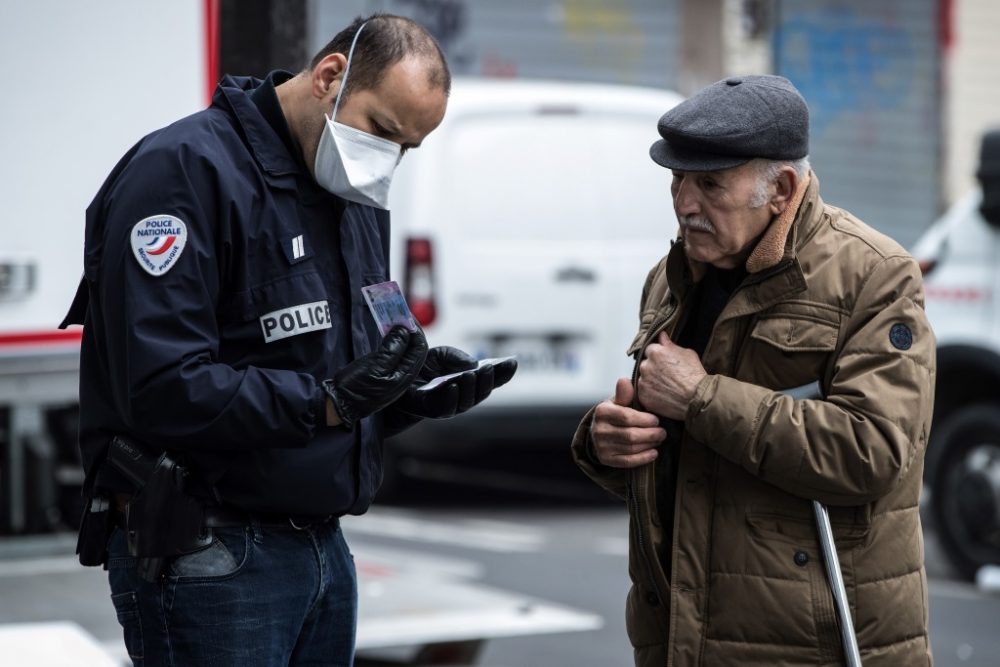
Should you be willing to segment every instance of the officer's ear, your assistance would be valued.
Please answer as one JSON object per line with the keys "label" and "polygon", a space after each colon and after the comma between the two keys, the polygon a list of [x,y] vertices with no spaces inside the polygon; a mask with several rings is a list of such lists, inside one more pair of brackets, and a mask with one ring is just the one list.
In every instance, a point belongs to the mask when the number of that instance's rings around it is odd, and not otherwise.
{"label": "officer's ear", "polygon": [[311,73],[311,89],[314,96],[319,99],[326,99],[337,94],[347,63],[347,59],[342,53],[332,53],[323,58],[313,69]]}

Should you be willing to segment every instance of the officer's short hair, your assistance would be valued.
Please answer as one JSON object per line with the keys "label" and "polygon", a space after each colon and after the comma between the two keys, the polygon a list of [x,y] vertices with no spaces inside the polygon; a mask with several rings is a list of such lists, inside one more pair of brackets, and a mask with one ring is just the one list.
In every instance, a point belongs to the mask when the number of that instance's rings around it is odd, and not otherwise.
{"label": "officer's short hair", "polygon": [[352,58],[347,88],[343,92],[344,98],[353,91],[376,88],[389,68],[409,56],[416,55],[426,60],[431,85],[444,89],[446,95],[450,93],[451,76],[444,54],[434,37],[420,24],[406,17],[383,13],[375,13],[366,17],[359,16],[348,26],[341,31],[313,57],[308,68],[312,71],[324,58],[333,53],[342,53],[345,57],[349,54],[352,42],[360,27],[366,24],[357,41]]}

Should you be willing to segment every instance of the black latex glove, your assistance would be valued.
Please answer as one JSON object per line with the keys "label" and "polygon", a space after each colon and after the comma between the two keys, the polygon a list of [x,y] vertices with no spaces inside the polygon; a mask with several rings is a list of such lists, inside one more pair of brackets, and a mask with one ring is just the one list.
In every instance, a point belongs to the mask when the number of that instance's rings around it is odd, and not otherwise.
{"label": "black latex glove", "polygon": [[332,378],[322,383],[345,428],[352,430],[358,421],[396,401],[413,384],[428,354],[426,339],[421,331],[411,332],[398,325],[387,333],[376,350],[353,361],[336,372]]}
{"label": "black latex glove", "polygon": [[[442,346],[430,349],[424,365],[413,385],[394,403],[385,412],[386,435],[393,435],[425,418],[444,418],[464,413],[487,398],[493,389],[507,383],[516,372],[517,362],[513,359],[477,368],[478,361],[458,348]],[[418,387],[439,376],[465,370],[462,374],[430,390],[418,391]]]}

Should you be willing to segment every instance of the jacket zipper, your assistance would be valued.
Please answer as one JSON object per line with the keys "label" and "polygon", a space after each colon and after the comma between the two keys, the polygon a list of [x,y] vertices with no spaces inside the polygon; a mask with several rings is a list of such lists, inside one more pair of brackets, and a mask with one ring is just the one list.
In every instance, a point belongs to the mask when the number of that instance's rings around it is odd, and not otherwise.
{"label": "jacket zipper", "polygon": [[[644,535],[643,524],[643,508],[636,490],[638,470],[632,470],[628,487],[628,495],[636,515],[636,529],[638,546],[647,570],[647,574],[652,589],[658,600],[660,605],[664,607],[670,601],[664,595],[656,579]],[[637,394],[637,383],[639,371],[639,359],[642,352],[659,333],[664,330],[670,318],[679,306],[675,304],[674,308],[668,310],[664,317],[651,328],[637,352],[637,358],[632,375],[632,385]],[[633,403],[633,408],[638,408],[637,396]]]}
{"label": "jacket zipper", "polygon": [[[652,589],[658,599],[661,606],[665,606],[669,600],[665,598],[653,573],[653,565],[648,551],[643,528],[643,508],[636,490],[638,470],[632,470],[627,488],[627,495],[636,515],[636,525],[637,541]],[[661,320],[653,325],[636,353],[636,362],[634,366],[631,381],[637,397],[633,402],[633,408],[638,409],[637,394],[637,384],[639,372],[639,360],[643,351],[660,332],[664,330],[671,317],[681,304],[677,303],[673,308],[668,310]],[[730,295],[730,299],[738,291],[744,287],[764,280],[786,269],[789,263],[783,262],[771,270],[743,283]],[[685,322],[679,322],[675,330],[684,326]],[[737,351],[737,363],[742,351]],[[688,315],[686,310],[681,317]],[[666,639],[669,643],[669,632]]]}

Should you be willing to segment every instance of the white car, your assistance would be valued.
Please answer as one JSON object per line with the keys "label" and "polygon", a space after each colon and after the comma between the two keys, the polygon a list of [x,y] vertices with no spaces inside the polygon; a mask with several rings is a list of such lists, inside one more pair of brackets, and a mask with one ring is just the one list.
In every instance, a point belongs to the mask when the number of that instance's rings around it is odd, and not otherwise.
{"label": "white car", "polygon": [[996,205],[1000,195],[1000,130],[985,135],[979,174],[982,187],[958,202],[927,231],[911,251],[923,269],[927,313],[938,342],[936,391],[933,424],[925,465],[925,481],[929,489],[929,502],[940,540],[950,561],[963,576],[972,579],[983,565],[1000,563],[1000,211]]}
{"label": "white car", "polygon": [[420,149],[406,154],[395,176],[390,201],[392,216],[391,275],[401,283],[412,311],[421,322],[431,345],[454,345],[483,358],[516,355],[520,366],[514,380],[469,414],[450,420],[423,423],[389,442],[388,483],[398,464],[413,474],[485,483],[489,480],[462,462],[484,448],[548,441],[567,446],[577,423],[590,406],[612,395],[616,378],[630,375],[631,360],[624,354],[637,329],[639,297],[647,272],[667,250],[678,229],[670,197],[670,173],[648,158],[659,117],[683,98],[669,91],[619,86],[558,82],[456,79],[445,120]]}

